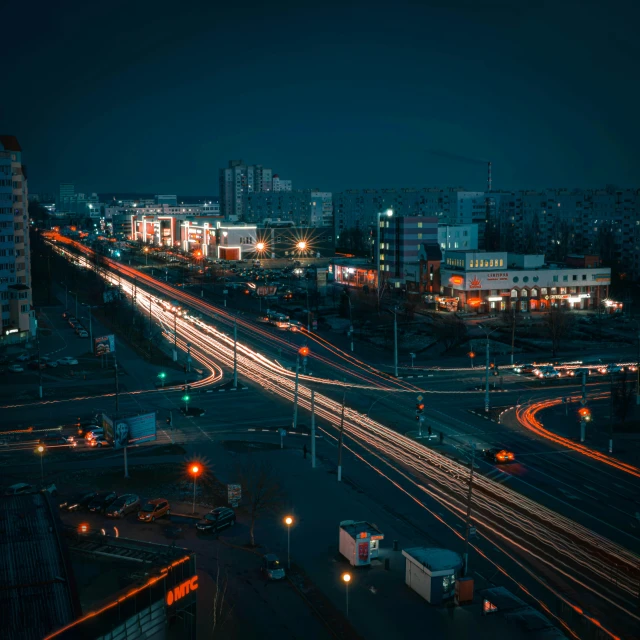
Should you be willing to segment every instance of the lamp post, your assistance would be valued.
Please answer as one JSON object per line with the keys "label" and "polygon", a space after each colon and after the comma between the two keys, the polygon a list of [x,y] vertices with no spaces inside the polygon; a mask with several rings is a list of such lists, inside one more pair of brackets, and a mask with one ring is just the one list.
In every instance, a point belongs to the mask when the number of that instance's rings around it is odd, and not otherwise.
{"label": "lamp post", "polygon": [[489,365],[490,353],[489,336],[498,329],[495,329],[488,331],[479,325],[479,328],[485,333],[486,337],[486,359],[485,382],[485,412],[489,413],[490,406],[489,383]]}
{"label": "lamp post", "polygon": [[349,332],[350,338],[350,349],[353,354],[354,350],[354,331],[352,317],[352,304],[349,295],[345,297],[347,297],[349,308],[349,312],[350,328]]}
{"label": "lamp post", "polygon": [[393,209],[388,209],[384,212],[377,212],[377,242],[376,246],[377,258],[377,270],[378,286],[379,290],[381,282],[380,269],[380,219],[383,214],[390,218],[393,214]]}
{"label": "lamp post", "polygon": [[196,488],[197,476],[201,473],[201,469],[200,465],[196,464],[192,464],[189,469],[189,471],[193,477],[193,501],[192,512],[194,515],[195,511]]}
{"label": "lamp post", "polygon": [[287,526],[287,567],[290,571],[290,534],[291,526],[293,522],[293,518],[291,516],[287,516],[284,521]]}
{"label": "lamp post", "polygon": [[43,467],[43,456],[45,451],[45,447],[43,445],[39,445],[36,449],[36,452],[40,454],[41,477],[41,482],[45,481],[44,480]]}
{"label": "lamp post", "polygon": [[345,585],[346,601],[346,612],[347,618],[349,615],[349,584],[351,580],[351,576],[349,573],[345,573],[342,575],[342,579]]}
{"label": "lamp post", "polygon": [[148,254],[149,250],[148,247],[145,247],[144,249],[145,257],[145,261],[147,267],[148,265]]}

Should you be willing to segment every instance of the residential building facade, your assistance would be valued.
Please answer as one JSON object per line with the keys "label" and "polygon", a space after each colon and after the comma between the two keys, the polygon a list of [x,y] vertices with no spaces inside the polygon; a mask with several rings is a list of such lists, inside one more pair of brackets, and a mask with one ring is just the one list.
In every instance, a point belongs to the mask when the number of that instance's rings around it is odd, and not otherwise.
{"label": "residential building facade", "polygon": [[245,194],[244,220],[249,223],[261,223],[266,220],[292,221],[295,226],[320,228],[324,227],[333,229],[333,206],[331,193],[311,190],[296,190],[292,191],[279,191]]}
{"label": "residential building facade", "polygon": [[442,223],[438,225],[438,244],[442,250],[478,250],[478,224],[450,224]]}
{"label": "residential building facade", "polygon": [[16,136],[0,135],[0,314],[0,340],[10,342],[26,341],[36,336],[36,319],[32,304],[32,294],[28,210],[28,193],[26,168],[22,162],[22,151]]}

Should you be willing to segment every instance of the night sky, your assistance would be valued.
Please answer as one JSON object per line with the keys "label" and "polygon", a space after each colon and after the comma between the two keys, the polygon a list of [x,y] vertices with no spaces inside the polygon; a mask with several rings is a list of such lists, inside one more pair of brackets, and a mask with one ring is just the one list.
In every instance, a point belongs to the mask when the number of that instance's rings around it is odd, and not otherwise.
{"label": "night sky", "polygon": [[299,188],[343,189],[413,186],[460,186],[483,190],[487,180],[482,158],[494,162],[494,188],[595,187],[606,184],[640,187],[640,42],[637,37],[640,12],[637,2],[430,0],[419,2],[252,3],[242,2],[30,2],[6,2],[0,12],[4,69],[0,115],[0,132],[18,135],[29,170],[31,192],[54,192],[59,182],[72,181],[83,191],[218,194],[218,171],[231,157],[268,166]]}

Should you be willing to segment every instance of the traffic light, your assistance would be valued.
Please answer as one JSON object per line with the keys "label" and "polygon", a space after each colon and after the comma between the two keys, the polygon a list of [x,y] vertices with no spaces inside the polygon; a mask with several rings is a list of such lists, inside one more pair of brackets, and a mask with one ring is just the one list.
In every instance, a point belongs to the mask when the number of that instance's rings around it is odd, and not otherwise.
{"label": "traffic light", "polygon": [[419,401],[416,404],[416,421],[420,421],[422,415],[424,411],[425,406],[423,402]]}
{"label": "traffic light", "polygon": [[581,407],[578,412],[580,416],[581,420],[587,422],[591,420],[591,411],[590,409],[586,407]]}

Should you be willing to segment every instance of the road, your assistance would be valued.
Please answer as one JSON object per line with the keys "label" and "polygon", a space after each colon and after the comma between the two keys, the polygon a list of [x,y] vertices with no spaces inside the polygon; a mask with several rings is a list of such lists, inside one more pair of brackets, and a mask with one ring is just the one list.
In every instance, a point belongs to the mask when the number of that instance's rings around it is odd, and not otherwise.
{"label": "road", "polygon": [[[577,506],[574,496],[583,501],[595,494],[580,481],[588,474],[599,487],[613,483],[623,484],[625,495],[637,495],[636,480],[595,462],[586,463],[573,450],[563,451],[521,430],[510,430],[468,413],[482,405],[482,394],[474,389],[478,375],[464,370],[439,374],[429,379],[428,418],[454,445],[463,446],[468,442],[512,444],[522,462],[503,471],[478,460],[480,471],[474,484],[473,515],[480,535],[475,550],[490,556],[497,547],[509,558],[509,571],[525,574],[529,584],[533,578],[585,610],[596,612],[600,622],[615,625],[636,624],[634,609],[638,591],[638,538],[608,517],[599,517],[596,500]],[[347,446],[364,462],[393,477],[398,489],[412,492],[422,505],[432,501],[449,512],[447,519],[457,520],[465,514],[469,469],[457,461],[463,454],[451,457],[416,442],[411,436],[415,397],[422,389],[412,381],[395,380],[332,346],[315,341],[312,347],[311,374],[300,375],[299,401],[302,408],[309,409],[311,388],[316,391],[316,409],[327,438],[336,438],[335,427],[340,424],[340,397],[347,388],[349,399],[344,426]],[[229,368],[233,365],[233,341],[228,330],[235,320],[241,335],[237,363],[241,377],[290,402],[293,398],[295,374],[276,365],[270,357],[276,349],[293,359],[301,341],[312,336],[293,337],[281,335],[123,265],[105,260],[106,269],[137,280],[138,302],[147,308],[150,299],[154,314],[170,339],[174,315],[167,308],[167,301],[176,300],[191,312],[175,317],[180,345],[190,341],[193,353],[205,366]],[[494,391],[492,401],[509,406],[523,391],[522,379],[505,375],[503,392]],[[376,411],[377,421],[366,417],[363,405]],[[619,506],[620,519],[628,518],[628,509]],[[558,497],[563,482],[569,495]],[[122,278],[125,291],[132,286]],[[383,426],[397,422],[394,429]]]}

